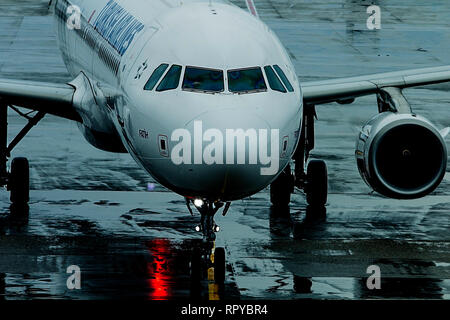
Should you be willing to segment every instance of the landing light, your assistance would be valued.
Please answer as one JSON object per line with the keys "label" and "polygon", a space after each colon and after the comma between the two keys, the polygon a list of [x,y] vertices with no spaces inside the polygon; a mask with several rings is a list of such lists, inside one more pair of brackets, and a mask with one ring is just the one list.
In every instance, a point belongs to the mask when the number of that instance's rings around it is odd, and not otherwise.
{"label": "landing light", "polygon": [[201,199],[195,199],[194,201],[194,205],[197,207],[202,207],[204,203],[205,202]]}

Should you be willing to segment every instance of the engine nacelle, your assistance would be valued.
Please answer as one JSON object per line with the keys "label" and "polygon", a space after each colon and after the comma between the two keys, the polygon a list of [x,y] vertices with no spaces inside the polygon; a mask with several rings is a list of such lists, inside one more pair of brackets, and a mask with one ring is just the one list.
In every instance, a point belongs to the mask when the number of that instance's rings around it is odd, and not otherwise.
{"label": "engine nacelle", "polygon": [[366,183],[379,193],[392,198],[407,199],[423,197],[433,191],[440,183],[445,175],[447,163],[447,150],[445,142],[441,134],[433,124],[423,117],[407,113],[382,112],[365,124],[360,132],[356,145],[356,158],[359,171]]}

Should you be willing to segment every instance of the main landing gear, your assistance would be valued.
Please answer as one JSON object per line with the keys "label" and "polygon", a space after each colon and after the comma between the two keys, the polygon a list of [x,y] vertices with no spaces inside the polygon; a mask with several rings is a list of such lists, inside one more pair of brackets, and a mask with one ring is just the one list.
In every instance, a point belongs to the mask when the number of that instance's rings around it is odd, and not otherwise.
{"label": "main landing gear", "polygon": [[[7,163],[13,149],[26,135],[45,115],[45,113],[39,112],[32,115],[35,112],[23,113],[18,109],[9,105],[0,99],[0,187],[5,185],[10,192],[11,208],[13,208],[16,215],[21,213],[26,214],[28,213],[29,192],[29,164],[27,159],[22,157],[14,158],[11,162],[10,171],[7,170]],[[7,136],[7,130],[8,124],[7,122],[8,108],[10,108],[29,121],[28,122],[12,141],[8,145]]]}
{"label": "main landing gear", "polygon": [[294,155],[293,159],[295,163],[295,169],[293,174],[289,164],[286,168],[270,186],[270,197],[273,207],[283,208],[289,205],[291,193],[294,193],[294,186],[304,191],[308,205],[314,208],[319,208],[324,207],[327,201],[328,184],[327,173],[327,168],[325,162],[320,160],[309,160],[305,173],[305,165],[309,157],[310,151],[314,149],[314,119],[316,116],[315,107],[311,105],[306,105],[304,111],[299,143]]}
{"label": "main landing gear", "polygon": [[307,173],[296,177],[292,174],[290,165],[288,165],[284,171],[280,175],[270,186],[270,199],[273,206],[281,208],[289,206],[291,194],[294,192],[294,185],[305,192],[307,204],[314,207],[326,206],[327,198],[327,168],[325,162],[320,160],[312,160],[308,162]]}

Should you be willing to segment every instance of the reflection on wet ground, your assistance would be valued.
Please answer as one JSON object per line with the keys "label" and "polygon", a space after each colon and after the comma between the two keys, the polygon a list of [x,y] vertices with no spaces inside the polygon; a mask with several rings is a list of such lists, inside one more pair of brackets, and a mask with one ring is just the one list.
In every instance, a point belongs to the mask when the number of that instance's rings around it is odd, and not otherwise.
{"label": "reflection on wet ground", "polygon": [[[214,278],[214,268],[208,268],[205,261],[201,260],[199,279],[192,279],[192,254],[194,249],[203,246],[201,240],[172,241],[168,239],[139,237],[132,238],[118,237],[107,237],[99,233],[91,234],[81,231],[82,235],[71,237],[61,236],[57,237],[35,236],[27,235],[28,228],[23,220],[15,220],[12,216],[7,219],[2,215],[0,245],[10,246],[8,250],[1,250],[2,258],[0,270],[8,272],[0,272],[0,298],[5,299],[34,299],[38,298],[65,299],[140,299],[160,300],[192,298],[198,300],[218,300],[222,298],[238,298],[239,294],[234,284],[217,283]],[[82,289],[71,291],[67,289],[66,282],[70,275],[66,273],[66,268],[71,265],[79,265],[82,273]],[[7,240],[3,237],[8,234]]]}
{"label": "reflection on wet ground", "polygon": [[[289,209],[270,209],[267,189],[245,200],[234,202],[226,217],[218,216],[217,223],[222,227],[215,245],[226,249],[226,275],[224,283],[219,282],[210,258],[192,259],[202,244],[194,228],[199,219],[189,215],[182,198],[164,189],[139,168],[129,156],[106,153],[91,147],[82,137],[74,123],[47,115],[14,150],[13,156],[26,155],[30,160],[32,189],[29,216],[21,214],[28,208],[10,208],[7,191],[0,192],[0,299],[190,299],[389,299],[393,298],[450,299],[450,176],[448,172],[439,188],[431,196],[411,201],[389,200],[371,192],[360,178],[354,160],[354,143],[359,127],[377,112],[375,97],[365,97],[348,106],[324,105],[317,109],[316,148],[311,157],[325,160],[328,166],[330,195],[326,209],[306,207],[302,194],[294,195]],[[383,12],[382,30],[374,32],[367,31],[365,5],[357,1],[280,1],[262,0],[256,2],[261,18],[273,28],[289,51],[301,81],[449,64],[450,59],[448,21],[450,6],[442,1],[417,2],[410,0],[379,2]],[[70,81],[56,45],[52,22],[47,10],[48,0],[3,0],[0,4],[0,77],[53,81]],[[430,87],[404,90],[414,111],[434,121],[440,128],[450,126],[448,84]],[[81,290],[67,290],[67,266],[78,265],[81,269]],[[378,265],[381,271],[381,290],[369,290],[367,284],[369,265]],[[8,119],[11,137],[22,129],[23,120],[11,113]],[[244,1],[232,1],[244,7]]]}
{"label": "reflection on wet ground", "polygon": [[[0,217],[0,296],[7,299],[51,298],[58,299],[191,299],[204,300],[231,299],[293,299],[312,298],[343,299],[402,298],[448,299],[450,294],[450,244],[448,236],[443,238],[435,226],[448,230],[449,220],[435,215],[426,222],[416,223],[416,219],[406,219],[393,215],[390,208],[376,210],[377,219],[372,219],[374,212],[358,212],[359,217],[340,214],[344,209],[340,206],[351,200],[355,207],[364,206],[364,196],[359,202],[352,196],[331,194],[328,208],[315,209],[299,204],[304,197],[296,194],[291,208],[279,209],[269,208],[266,194],[234,204],[226,218],[219,216],[217,222],[222,227],[215,245],[226,248],[226,275],[224,283],[217,282],[213,267],[207,264],[209,257],[205,256],[196,264],[200,271],[195,271],[194,260],[195,250],[203,246],[200,236],[194,229],[199,217],[191,217],[175,194],[163,192],[114,192],[34,191],[32,196],[29,219],[17,219],[17,213],[6,207]],[[68,290],[65,283],[70,275],[65,272],[69,265],[78,265],[81,269],[81,290]],[[369,276],[367,269],[372,264],[381,268],[381,290],[369,290],[366,283]],[[415,217],[423,221],[430,207],[436,207],[442,198],[433,195],[426,210],[414,212]],[[153,205],[148,207],[135,205],[145,201]],[[414,201],[403,210],[416,207]],[[97,205],[101,203],[117,203],[112,206]],[[372,229],[374,237],[365,236]]]}

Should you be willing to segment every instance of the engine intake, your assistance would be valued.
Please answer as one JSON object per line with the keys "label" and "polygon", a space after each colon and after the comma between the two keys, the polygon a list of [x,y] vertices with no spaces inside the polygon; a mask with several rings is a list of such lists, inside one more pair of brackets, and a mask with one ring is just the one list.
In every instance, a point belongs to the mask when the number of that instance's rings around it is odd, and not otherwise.
{"label": "engine intake", "polygon": [[356,157],[359,171],[366,183],[379,193],[392,198],[407,199],[423,197],[433,191],[440,183],[445,175],[447,162],[447,152],[445,142],[442,136],[433,124],[423,117],[412,114],[386,112],[382,112],[370,120],[362,129],[358,137],[356,148]]}

